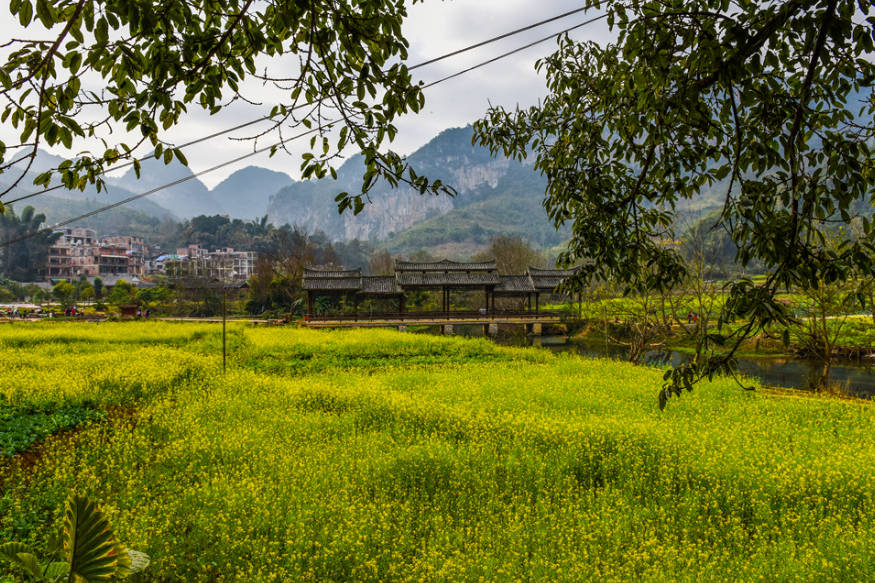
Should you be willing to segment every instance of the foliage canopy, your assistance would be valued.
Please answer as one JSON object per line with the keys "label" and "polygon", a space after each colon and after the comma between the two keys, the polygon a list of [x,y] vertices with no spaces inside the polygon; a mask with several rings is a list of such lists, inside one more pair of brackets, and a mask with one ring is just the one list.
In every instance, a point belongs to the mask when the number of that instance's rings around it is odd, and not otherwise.
{"label": "foliage canopy", "polygon": [[[392,121],[402,113],[419,111],[425,99],[404,65],[408,44],[400,32],[406,12],[405,0],[316,0],[309,2],[215,0],[130,0],[96,3],[83,0],[11,0],[10,13],[28,31],[27,38],[13,38],[1,47],[0,92],[5,98],[0,120],[18,130],[18,143],[0,143],[0,172],[15,174],[0,197],[24,179],[41,145],[62,147],[77,153],[56,168],[64,187],[82,189],[91,182],[101,188],[101,172],[121,160],[130,158],[139,172],[135,156],[143,150],[168,163],[175,157],[186,164],[182,150],[163,138],[167,130],[181,121],[191,105],[215,114],[235,101],[265,106],[260,114],[269,116],[269,128],[256,130],[253,139],[273,134],[282,141],[293,128],[313,129],[309,152],[303,155],[302,173],[305,178],[335,173],[330,162],[348,145],[363,152],[366,164],[362,193],[338,195],[339,209],[361,210],[364,196],[377,179],[409,182],[423,192],[449,191],[437,181],[432,183],[408,170],[402,158],[383,147],[396,135]],[[103,139],[103,152],[77,152],[81,139]],[[47,171],[34,179],[35,184],[48,186],[53,174]],[[120,142],[111,132],[125,131],[130,138]],[[279,141],[270,153],[285,146]],[[262,86],[254,92],[250,81]],[[340,132],[328,134],[335,125]]]}
{"label": "foliage canopy", "polygon": [[[725,188],[725,200],[712,228],[725,230],[732,237],[738,263],[761,262],[769,276],[762,285],[743,280],[732,283],[720,323],[742,318],[748,322],[733,339],[739,341],[772,322],[784,322],[789,316],[774,296],[778,289],[796,286],[805,289],[836,280],[871,275],[875,266],[875,230],[866,216],[857,237],[846,237],[837,248],[826,244],[829,232],[875,202],[873,183],[873,96],[875,33],[870,1],[808,0],[768,3],[720,0],[635,1],[603,5],[618,39],[607,46],[561,38],[558,51],[537,64],[546,74],[550,94],[540,105],[516,112],[493,107],[475,127],[476,140],[494,150],[522,159],[534,153],[535,165],[548,179],[545,207],[556,225],[572,223],[573,235],[563,261],[592,260],[579,280],[606,279],[622,282],[631,290],[667,290],[685,279],[687,269],[674,244],[677,213],[684,201],[717,184]],[[694,364],[670,372],[659,403],[703,377],[731,369],[733,348],[721,358],[698,358]],[[703,352],[731,340],[718,333],[702,337]]]}

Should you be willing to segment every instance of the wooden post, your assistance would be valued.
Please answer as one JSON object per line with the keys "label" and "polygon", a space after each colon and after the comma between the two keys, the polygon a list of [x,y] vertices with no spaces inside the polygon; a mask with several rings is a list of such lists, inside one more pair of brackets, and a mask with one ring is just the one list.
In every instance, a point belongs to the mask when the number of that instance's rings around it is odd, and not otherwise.
{"label": "wooden post", "polygon": [[539,313],[539,293],[536,293],[535,296],[535,312],[536,314]]}
{"label": "wooden post", "polygon": [[307,315],[308,319],[312,317],[313,313],[313,300],[312,291],[308,290],[307,293]]}

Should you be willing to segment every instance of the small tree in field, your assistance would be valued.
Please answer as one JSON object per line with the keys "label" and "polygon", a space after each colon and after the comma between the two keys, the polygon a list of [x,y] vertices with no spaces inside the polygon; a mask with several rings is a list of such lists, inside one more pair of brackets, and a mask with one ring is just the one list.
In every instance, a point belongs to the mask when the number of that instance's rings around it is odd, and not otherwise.
{"label": "small tree in field", "polygon": [[124,280],[118,280],[108,295],[107,300],[110,304],[118,306],[130,303],[132,301],[135,290],[132,284]]}
{"label": "small tree in field", "polygon": [[839,281],[831,283],[819,282],[817,286],[812,286],[805,291],[806,302],[801,311],[802,318],[797,321],[794,326],[798,335],[800,347],[805,355],[813,358],[823,365],[823,370],[817,384],[817,388],[823,390],[828,388],[831,366],[840,335],[848,320],[848,313],[854,306],[853,282]]}
{"label": "small tree in field", "polygon": [[65,281],[55,284],[52,288],[52,296],[60,301],[64,307],[69,307],[72,303],[72,299],[76,289],[74,285]]}

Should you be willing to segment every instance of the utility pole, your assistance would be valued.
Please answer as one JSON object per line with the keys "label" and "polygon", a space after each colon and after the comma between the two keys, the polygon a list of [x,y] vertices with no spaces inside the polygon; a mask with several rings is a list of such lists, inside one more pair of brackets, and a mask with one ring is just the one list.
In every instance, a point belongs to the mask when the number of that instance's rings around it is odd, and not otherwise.
{"label": "utility pole", "polygon": [[226,312],[227,286],[223,280],[222,285],[223,296],[222,309],[222,339],[223,361],[223,375],[226,371],[226,321],[227,317]]}
{"label": "utility pole", "polygon": [[[226,335],[227,307],[227,291],[229,284],[225,279],[223,274],[221,285],[222,285],[223,298],[222,305],[222,340],[223,362],[223,375],[226,371],[227,351]],[[230,273],[232,282],[236,279],[237,272],[233,270]]]}

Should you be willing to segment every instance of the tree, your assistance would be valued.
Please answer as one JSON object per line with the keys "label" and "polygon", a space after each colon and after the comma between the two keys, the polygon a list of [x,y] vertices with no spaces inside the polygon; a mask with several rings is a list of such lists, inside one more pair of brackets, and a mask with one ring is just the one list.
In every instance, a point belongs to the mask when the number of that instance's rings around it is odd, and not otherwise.
{"label": "tree", "polygon": [[[789,316],[774,294],[793,285],[806,289],[872,272],[875,232],[866,218],[860,239],[845,239],[836,251],[824,244],[826,231],[833,222],[847,223],[875,198],[872,152],[875,66],[869,57],[875,48],[871,1],[800,0],[772,3],[689,0],[670,3],[637,0],[603,5],[618,40],[605,46],[562,38],[557,52],[540,63],[551,93],[540,105],[517,112],[493,107],[475,127],[475,140],[519,159],[534,154],[535,167],[548,178],[545,206],[556,226],[571,222],[572,238],[563,262],[592,259],[591,267],[579,275],[579,284],[593,278],[616,280],[630,289],[668,290],[688,276],[678,250],[658,244],[672,237],[679,204],[716,185],[721,190],[721,213],[712,228],[726,230],[737,248],[736,261],[743,266],[758,259],[768,276],[762,284],[743,279],[733,282],[718,320],[718,331],[702,337],[709,357],[668,372],[658,403],[716,372],[733,372],[733,356],[741,341],[772,323],[785,325]],[[744,323],[734,335],[722,335],[720,325],[740,318]],[[713,346],[726,343],[729,350],[715,357]]]}
{"label": "tree", "polygon": [[107,297],[107,300],[110,304],[118,306],[128,304],[132,301],[136,290],[132,284],[123,279],[119,279],[112,288]]}
{"label": "tree", "polygon": [[394,275],[394,270],[395,260],[386,248],[372,254],[368,262],[367,269],[367,273],[370,275]]}
{"label": "tree", "polygon": [[56,283],[52,288],[52,296],[59,300],[66,308],[73,304],[72,299],[76,289],[74,285],[65,281]]}
{"label": "tree", "polygon": [[808,288],[804,296],[806,300],[800,311],[801,318],[793,322],[795,330],[799,337],[800,347],[804,354],[822,364],[823,368],[817,382],[817,389],[822,390],[828,389],[831,366],[842,331],[849,319],[848,313],[855,308],[854,296],[852,292],[853,282],[839,281],[829,284],[824,283]]}
{"label": "tree", "polygon": [[491,239],[490,246],[487,251],[477,255],[472,259],[477,260],[495,259],[500,274],[518,274],[525,273],[529,266],[541,266],[545,260],[542,254],[535,249],[524,239],[518,235],[500,235]]}
{"label": "tree", "polygon": [[46,218],[43,213],[35,213],[35,209],[31,206],[26,206],[19,217],[11,209],[0,217],[0,235],[3,241],[15,241],[17,242],[0,247],[0,268],[7,277],[20,281],[31,281],[36,278],[41,268],[46,265],[49,246],[60,237],[60,233],[47,232],[40,229]]}
{"label": "tree", "polygon": [[[138,152],[148,153],[169,163],[174,157],[186,164],[183,151],[163,139],[166,131],[180,121],[190,106],[199,106],[214,115],[231,102],[254,103],[267,97],[268,106],[259,113],[271,119],[267,129],[252,130],[259,138],[271,133],[282,139],[300,127],[315,130],[302,164],[302,177],[336,175],[331,163],[348,146],[362,151],[366,166],[361,193],[341,193],[337,200],[340,209],[362,210],[364,196],[380,177],[394,184],[404,181],[424,192],[451,192],[438,181],[432,182],[408,170],[402,158],[383,147],[396,136],[393,121],[400,115],[421,110],[425,97],[403,63],[409,47],[400,30],[406,11],[405,0],[314,0],[306,2],[227,0],[218,4],[210,0],[137,0],[97,3],[80,0],[11,0],[10,12],[30,34],[3,43],[5,61],[0,68],[0,91],[5,99],[0,119],[19,131],[18,143],[0,143],[0,173],[13,173],[0,197],[23,181],[41,145],[63,147],[80,153],[62,162],[55,173],[65,187],[82,189],[91,182],[102,188],[101,172],[122,160],[131,159],[139,173]],[[105,150],[80,152],[80,139],[104,139]],[[53,172],[37,175],[34,184],[49,186]],[[282,75],[259,68],[272,58]],[[126,131],[131,138],[118,142],[117,131]],[[247,82],[256,83],[250,96]],[[285,146],[274,144],[271,154]]]}

